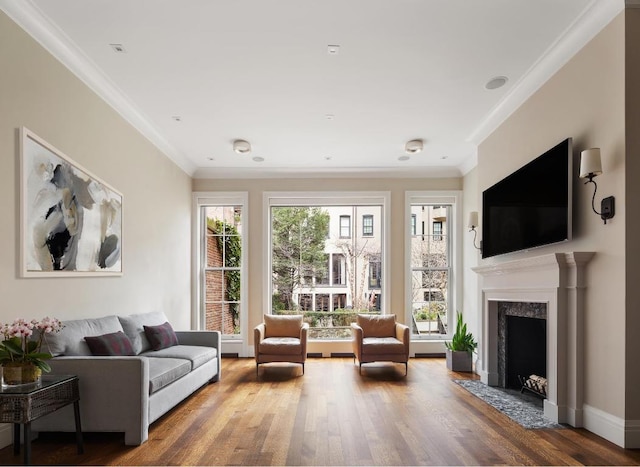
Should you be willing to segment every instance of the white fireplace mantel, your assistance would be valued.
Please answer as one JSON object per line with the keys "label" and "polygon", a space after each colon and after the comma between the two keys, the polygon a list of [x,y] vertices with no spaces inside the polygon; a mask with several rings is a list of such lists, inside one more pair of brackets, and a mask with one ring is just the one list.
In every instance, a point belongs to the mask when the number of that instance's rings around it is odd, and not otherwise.
{"label": "white fireplace mantel", "polygon": [[583,427],[583,309],[585,290],[585,267],[595,254],[591,252],[570,252],[545,255],[472,268],[481,278],[482,303],[481,326],[479,340],[479,355],[477,365],[481,379],[487,385],[498,385],[498,301],[543,303],[547,304],[547,378],[548,382],[547,397],[544,402],[544,413],[546,418],[557,423],[567,423],[575,427]]}

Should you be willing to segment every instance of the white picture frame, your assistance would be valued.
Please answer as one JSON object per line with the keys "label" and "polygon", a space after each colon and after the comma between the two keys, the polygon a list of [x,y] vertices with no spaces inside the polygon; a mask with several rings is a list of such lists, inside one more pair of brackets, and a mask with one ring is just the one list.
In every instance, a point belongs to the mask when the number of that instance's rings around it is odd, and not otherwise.
{"label": "white picture frame", "polygon": [[123,197],[121,193],[23,126],[20,131],[20,268],[21,276],[26,278],[43,277],[121,276],[123,272],[122,265],[122,249]]}

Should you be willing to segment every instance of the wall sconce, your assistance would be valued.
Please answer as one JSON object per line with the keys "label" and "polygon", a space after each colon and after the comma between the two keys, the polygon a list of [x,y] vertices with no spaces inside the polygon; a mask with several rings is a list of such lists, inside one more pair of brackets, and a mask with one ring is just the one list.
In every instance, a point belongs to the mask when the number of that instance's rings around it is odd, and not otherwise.
{"label": "wall sconce", "polygon": [[467,227],[469,228],[469,232],[474,232],[473,245],[476,249],[481,250],[481,248],[476,245],[477,236],[477,232],[476,228],[478,225],[478,212],[474,211],[469,212]]}
{"label": "wall sconce", "polygon": [[603,174],[601,163],[600,148],[591,148],[581,152],[580,172],[579,175],[580,178],[589,178],[585,183],[594,183],[594,192],[592,198],[592,210],[601,217],[605,224],[607,223],[607,219],[613,218],[615,214],[615,199],[612,195],[601,200],[601,210],[599,213],[595,208],[595,197],[597,189],[597,184],[593,179],[598,175]]}

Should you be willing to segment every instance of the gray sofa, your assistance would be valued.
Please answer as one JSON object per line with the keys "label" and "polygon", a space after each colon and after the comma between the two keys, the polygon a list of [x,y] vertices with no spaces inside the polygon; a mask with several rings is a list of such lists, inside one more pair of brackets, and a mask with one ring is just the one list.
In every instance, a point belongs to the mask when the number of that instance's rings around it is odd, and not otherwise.
{"label": "gray sofa", "polygon": [[[148,426],[206,383],[219,381],[221,365],[220,333],[216,331],[175,331],[179,344],[153,351],[142,326],[158,326],[168,321],[161,311],[127,316],[109,316],[101,318],[65,321],[63,330],[56,334],[47,334],[43,350],[47,349],[55,356],[50,361],[53,374],[73,374],[79,376],[81,419],[83,432],[124,432],[125,445],[140,445],[148,439]],[[93,356],[84,338],[88,336],[99,336],[119,331],[124,332],[131,342],[134,356]],[[69,406],[33,422],[32,427],[34,432],[53,431],[75,431],[73,408]]]}

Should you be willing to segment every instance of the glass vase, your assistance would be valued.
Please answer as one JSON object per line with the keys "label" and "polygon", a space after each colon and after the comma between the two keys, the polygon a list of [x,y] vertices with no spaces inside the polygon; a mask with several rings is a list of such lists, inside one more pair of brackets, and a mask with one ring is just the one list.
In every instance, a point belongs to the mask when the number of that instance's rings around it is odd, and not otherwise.
{"label": "glass vase", "polygon": [[42,370],[38,367],[31,363],[19,362],[10,362],[2,365],[2,386],[14,386],[26,384],[36,383],[40,381],[42,373]]}

